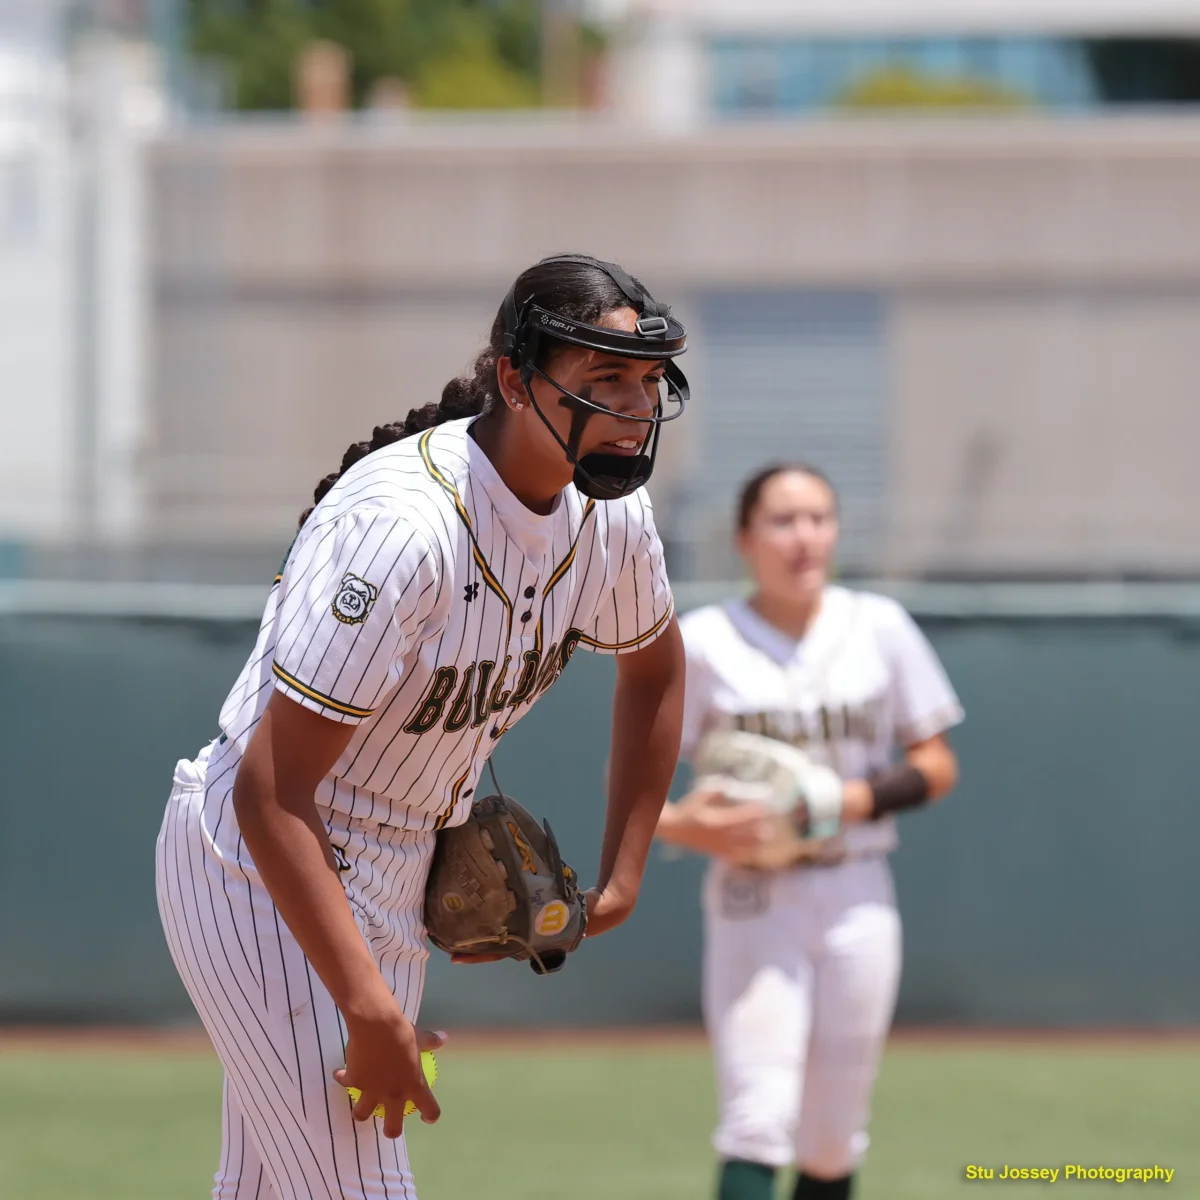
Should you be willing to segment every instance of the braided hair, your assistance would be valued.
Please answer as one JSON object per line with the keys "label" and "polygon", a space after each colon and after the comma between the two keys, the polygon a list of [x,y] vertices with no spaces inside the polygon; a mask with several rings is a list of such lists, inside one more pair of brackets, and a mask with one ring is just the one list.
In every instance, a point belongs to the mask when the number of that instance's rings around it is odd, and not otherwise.
{"label": "braided hair", "polygon": [[[313,504],[299,516],[300,527],[342,475],[365,456],[392,443],[448,421],[492,412],[500,403],[496,369],[499,358],[503,356],[504,314],[501,306],[491,328],[488,344],[475,360],[470,373],[447,382],[439,401],[411,410],[403,421],[377,426],[369,440],[353,443],[345,452],[338,470],[324,477],[315,488]],[[519,308],[531,299],[548,310],[577,321],[594,324],[613,311],[629,306],[628,298],[604,270],[590,263],[553,258],[537,263],[519,276],[515,285],[515,298]],[[549,337],[542,337],[536,366],[544,369],[562,346]]]}

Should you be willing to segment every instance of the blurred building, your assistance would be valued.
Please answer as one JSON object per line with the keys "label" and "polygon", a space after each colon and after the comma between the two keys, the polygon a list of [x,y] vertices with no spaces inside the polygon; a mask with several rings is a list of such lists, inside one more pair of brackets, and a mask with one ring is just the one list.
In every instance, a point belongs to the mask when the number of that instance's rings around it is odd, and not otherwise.
{"label": "blurred building", "polygon": [[[614,103],[623,111],[663,128],[688,128],[710,120],[809,114],[875,97],[913,100],[1024,105],[1056,111],[1084,111],[1126,98],[1148,103],[1173,99],[1168,72],[1155,70],[1153,50],[1144,40],[1200,37],[1200,8],[1190,0],[951,0],[631,0],[592,0],[591,12],[611,29],[616,47],[612,86]],[[1137,77],[1109,67],[1104,46],[1120,39],[1141,39],[1151,54],[1136,55]]]}
{"label": "blurred building", "polygon": [[0,8],[0,405],[0,567],[12,572],[20,539],[53,538],[68,529],[71,513],[71,466],[73,422],[72,331],[74,233],[69,199],[71,169],[68,78],[58,40],[59,5],[47,0],[10,0]]}
{"label": "blurred building", "polygon": [[138,457],[144,420],[147,299],[145,261],[150,221],[143,207],[146,140],[164,125],[166,111],[159,52],[140,38],[151,5],[103,0],[85,6],[64,0],[5,0],[0,7],[0,361],[0,576],[36,572],[40,555],[64,547],[72,558],[81,546],[130,544],[141,538]]}
{"label": "blurred building", "polygon": [[[0,575],[33,581],[0,588],[0,754],[7,767],[0,817],[16,868],[0,876],[0,960],[0,1013],[21,1018],[172,1018],[191,1013],[163,947],[147,859],[172,762],[200,745],[254,636],[263,598],[316,481],[336,466],[346,445],[429,400],[475,356],[512,276],[542,254],[576,248],[621,260],[674,307],[691,329],[689,413],[665,430],[652,492],[676,582],[681,606],[729,595],[731,501],[741,478],[768,459],[808,458],[828,470],[842,494],[845,574],[882,577],[929,630],[972,717],[956,737],[968,795],[909,837],[897,865],[911,937],[903,1016],[979,1023],[1186,1022],[1196,1017],[1190,722],[1200,700],[1200,604],[1195,586],[975,584],[980,580],[1200,579],[1200,405],[1200,119],[1157,67],[1123,94],[1162,101],[1135,113],[1122,110],[1095,54],[1139,37],[1148,57],[1187,47],[1200,0],[905,2],[590,0],[611,30],[615,67],[609,114],[323,114],[322,119],[182,113],[191,94],[177,57],[180,0],[0,0]],[[480,1006],[434,972],[427,993],[455,1021],[694,1018],[700,957],[693,909],[700,863],[654,864],[633,930],[567,980],[576,1000],[503,980]],[[581,655],[554,695],[501,749],[500,774],[573,845],[599,847],[607,713],[612,661]],[[51,853],[70,887],[46,894],[43,865]],[[1137,822],[1127,820],[1129,777],[1141,781]],[[63,587],[62,579],[118,580],[114,587]],[[567,797],[551,783],[568,772],[581,782]]]}
{"label": "blurred building", "polygon": [[[805,457],[828,469],[843,495],[845,573],[913,578],[1194,577],[1200,574],[1200,486],[1191,463],[1200,428],[1192,381],[1200,368],[1199,118],[1176,106],[1134,114],[1059,96],[1087,41],[1119,32],[1180,36],[1191,29],[1191,3],[973,4],[969,23],[947,4],[678,3],[631,0],[603,5],[621,71],[634,62],[664,89],[660,105],[618,88],[607,117],[368,114],[311,121],[237,117],[168,123],[160,60],[140,40],[23,38],[24,61],[50,63],[37,126],[16,101],[6,108],[50,180],[33,209],[4,201],[38,235],[8,239],[0,295],[13,319],[0,334],[6,440],[0,490],[0,536],[12,545],[5,574],[253,582],[270,577],[317,480],[335,467],[346,445],[429,400],[475,356],[511,277],[540,255],[574,248],[620,259],[674,304],[695,334],[686,363],[695,391],[689,415],[667,429],[652,492],[677,579],[722,579],[737,571],[729,546],[731,500],[740,479],[768,458]],[[1034,58],[997,51],[993,63],[1057,62],[1037,103],[966,115],[828,113],[823,92],[805,109],[781,83],[770,120],[722,82],[728,46],[769,47],[780,63],[848,63],[838,46],[965,47],[1017,37]],[[803,43],[818,59],[788,58]],[[130,5],[123,29],[140,28]]]}
{"label": "blurred building", "polygon": [[618,257],[674,302],[696,332],[687,365],[696,385],[691,413],[667,431],[653,492],[681,576],[718,577],[732,569],[726,549],[730,500],[739,478],[767,457],[804,456],[827,466],[844,495],[847,569],[912,576],[1176,575],[1196,573],[1200,543],[1200,485],[1191,464],[1200,418],[1191,394],[1200,363],[1200,236],[1189,197],[1200,195],[1200,122],[1168,119],[868,121],[707,130],[669,140],[619,127],[561,128],[419,125],[396,131],[238,128],[163,139],[153,151],[156,418],[147,467],[147,527],[163,542],[280,543],[314,483],[335,465],[344,445],[427,400],[476,353],[510,277],[540,254],[577,247]]}

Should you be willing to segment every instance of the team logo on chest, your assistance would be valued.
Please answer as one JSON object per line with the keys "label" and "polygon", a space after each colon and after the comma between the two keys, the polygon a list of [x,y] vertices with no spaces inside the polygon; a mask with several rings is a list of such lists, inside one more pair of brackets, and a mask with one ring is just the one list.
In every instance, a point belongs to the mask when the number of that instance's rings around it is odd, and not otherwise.
{"label": "team logo on chest", "polygon": [[333,615],[343,624],[359,624],[365,620],[378,594],[377,588],[351,573],[347,572],[342,578],[331,607]]}
{"label": "team logo on chest", "polygon": [[515,680],[507,681],[512,656],[507,656],[499,667],[493,660],[470,661],[461,672],[457,666],[448,665],[437,668],[423,696],[403,728],[406,733],[420,735],[428,732],[440,723],[445,733],[457,733],[470,725],[474,728],[481,726],[493,715],[531,703],[555,682],[567,665],[583,636],[580,630],[572,628],[567,631],[561,644],[553,643],[544,651],[531,649],[524,652]]}

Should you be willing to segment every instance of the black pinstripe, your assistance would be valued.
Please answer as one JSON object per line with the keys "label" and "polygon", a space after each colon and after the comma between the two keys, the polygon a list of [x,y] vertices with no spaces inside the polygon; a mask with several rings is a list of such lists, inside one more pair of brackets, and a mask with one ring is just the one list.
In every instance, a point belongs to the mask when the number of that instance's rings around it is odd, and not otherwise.
{"label": "black pinstripe", "polygon": [[[174,793],[166,815],[159,844],[158,887],[160,909],[169,946],[176,965],[228,1074],[233,1071],[243,1078],[253,1080],[264,1063],[247,1056],[255,1053],[239,1021],[242,1038],[236,1036],[233,1022],[239,1018],[218,975],[203,970],[203,961],[214,962],[206,951],[200,956],[195,938],[195,920],[188,922],[185,882],[195,883],[190,866],[178,860],[183,852],[178,827],[181,817],[186,821],[187,813],[176,811],[177,796],[181,805],[188,797]],[[252,1116],[257,1133],[256,1142],[265,1167],[272,1173],[272,1184],[281,1199],[289,1194],[284,1188],[290,1159],[299,1167],[300,1158],[293,1143],[279,1139],[271,1117],[283,1107],[286,1099],[278,1089],[264,1098],[265,1084],[239,1096],[242,1110]],[[271,1171],[271,1164],[283,1163],[281,1175]],[[214,982],[220,989],[224,1003],[219,1002],[213,989]],[[263,1072],[263,1081],[269,1081],[269,1072]]]}
{"label": "black pinstripe", "polygon": [[[203,893],[222,886],[216,876],[229,870],[213,852],[201,820],[202,794],[176,787],[159,840],[158,887],[164,926],[174,959],[226,1068],[232,1104],[225,1104],[225,1148],[219,1173],[225,1197],[251,1194],[261,1186],[253,1174],[260,1161],[279,1200],[319,1197],[412,1197],[414,1193],[402,1147],[378,1145],[373,1155],[361,1153],[359,1138],[386,1142],[376,1124],[355,1129],[347,1097],[328,1078],[333,1067],[344,1061],[344,1028],[331,1001],[279,919],[262,886],[255,883],[251,900],[270,911],[278,978],[258,990],[228,986],[228,979],[241,973],[216,945],[230,935],[224,908],[207,907]],[[413,907],[424,881],[408,882],[413,872],[399,872],[404,884],[398,893],[388,885],[397,854],[415,863],[427,856],[428,836],[390,832],[390,845],[374,844],[361,829],[343,824],[334,831],[361,864],[368,846],[388,853],[378,870],[360,867],[366,885],[352,909],[373,911],[379,934],[366,930],[369,945],[386,937],[392,946],[390,978],[402,1007],[415,1020],[419,1003],[425,953]],[[288,997],[279,1017],[267,1024],[265,995],[274,986]],[[283,1070],[280,1039],[286,1039],[294,1065]],[[247,923],[247,911],[234,911],[233,921]],[[398,967],[406,958],[408,968],[402,980]]]}

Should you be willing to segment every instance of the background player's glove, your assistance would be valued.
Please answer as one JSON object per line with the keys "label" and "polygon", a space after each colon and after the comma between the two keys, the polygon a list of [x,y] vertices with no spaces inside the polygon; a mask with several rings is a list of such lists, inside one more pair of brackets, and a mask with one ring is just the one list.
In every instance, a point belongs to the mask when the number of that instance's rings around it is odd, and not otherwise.
{"label": "background player's glove", "polygon": [[508,796],[494,795],[476,800],[466,823],[439,832],[426,888],[424,914],[429,941],[446,953],[476,955],[497,954],[529,962],[537,974],[559,970],[586,932],[587,909],[573,870],[563,862],[548,823],[538,824],[527,811]]}
{"label": "background player's glove", "polygon": [[737,857],[738,865],[763,869],[776,869],[821,856],[822,843],[840,831],[843,806],[843,782],[835,771],[814,762],[805,752],[778,740],[740,731],[716,731],[703,738],[695,756],[696,790],[719,792],[728,803],[749,803],[763,806],[773,813],[772,836],[756,848]]}

